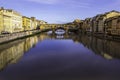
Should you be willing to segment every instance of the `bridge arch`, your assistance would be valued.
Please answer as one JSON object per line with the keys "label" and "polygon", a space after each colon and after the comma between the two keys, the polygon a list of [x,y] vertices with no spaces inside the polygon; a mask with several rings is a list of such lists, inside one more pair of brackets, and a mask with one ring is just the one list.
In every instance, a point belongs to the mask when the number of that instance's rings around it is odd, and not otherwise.
{"label": "bridge arch", "polygon": [[66,32],[73,31],[77,31],[79,29],[77,28],[76,27],[74,24],[42,24],[42,27],[39,29],[48,29],[53,31],[54,32],[59,29],[61,29],[65,31]]}
{"label": "bridge arch", "polygon": [[61,29],[65,31],[66,29],[63,27],[56,27],[55,30]]}

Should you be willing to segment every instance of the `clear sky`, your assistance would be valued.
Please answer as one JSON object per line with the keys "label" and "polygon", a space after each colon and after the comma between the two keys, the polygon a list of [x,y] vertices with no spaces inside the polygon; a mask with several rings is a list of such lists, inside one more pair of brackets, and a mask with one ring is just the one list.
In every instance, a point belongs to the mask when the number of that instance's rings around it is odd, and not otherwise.
{"label": "clear sky", "polygon": [[115,10],[120,11],[120,0],[0,0],[0,4],[1,8],[3,5],[3,7],[13,9],[21,13],[22,15],[30,17],[33,16],[37,18],[38,19],[47,21],[49,23],[60,23],[71,22],[75,19],[84,19],[88,17],[92,17],[96,15],[97,14],[103,13],[106,12],[113,10]]}

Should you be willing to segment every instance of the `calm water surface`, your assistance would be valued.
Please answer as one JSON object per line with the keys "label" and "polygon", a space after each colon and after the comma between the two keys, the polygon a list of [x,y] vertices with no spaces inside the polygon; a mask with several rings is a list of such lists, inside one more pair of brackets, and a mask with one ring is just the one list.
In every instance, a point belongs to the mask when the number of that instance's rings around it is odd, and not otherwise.
{"label": "calm water surface", "polygon": [[0,80],[120,80],[120,42],[110,41],[99,39],[92,37],[84,35],[76,35],[72,33],[70,34],[59,35],[47,33],[43,33],[43,34],[38,35],[28,38],[20,40],[19,40],[5,44],[1,44],[0,47]]}

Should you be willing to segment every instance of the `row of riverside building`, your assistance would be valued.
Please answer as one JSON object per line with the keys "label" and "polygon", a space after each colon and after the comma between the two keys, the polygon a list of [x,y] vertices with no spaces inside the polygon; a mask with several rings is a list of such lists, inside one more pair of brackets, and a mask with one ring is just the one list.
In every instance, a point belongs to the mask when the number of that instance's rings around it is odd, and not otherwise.
{"label": "row of riverside building", "polygon": [[5,33],[12,33],[19,32],[23,31],[34,30],[41,27],[40,26],[41,24],[45,24],[48,23],[42,20],[38,20],[34,17],[28,18],[30,17],[23,16],[18,12],[14,10],[10,9],[6,9],[2,7],[0,9],[0,34]]}
{"label": "row of riverside building", "polygon": [[99,14],[91,18],[87,18],[84,20],[79,21],[77,25],[78,27],[79,25],[79,27],[81,31],[81,32],[97,34],[110,35],[118,35],[119,37],[120,33],[120,12],[113,10],[114,11],[107,12],[103,14]]}

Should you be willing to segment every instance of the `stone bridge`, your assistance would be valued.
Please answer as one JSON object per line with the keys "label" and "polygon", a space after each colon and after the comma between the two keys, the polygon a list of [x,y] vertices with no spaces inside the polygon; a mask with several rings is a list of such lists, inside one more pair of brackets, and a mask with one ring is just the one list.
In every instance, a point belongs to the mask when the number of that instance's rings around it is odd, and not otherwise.
{"label": "stone bridge", "polygon": [[42,24],[40,27],[41,30],[46,29],[52,30],[53,32],[57,30],[58,29],[63,29],[65,32],[78,30],[79,29],[75,27],[77,26],[73,24]]}

